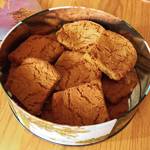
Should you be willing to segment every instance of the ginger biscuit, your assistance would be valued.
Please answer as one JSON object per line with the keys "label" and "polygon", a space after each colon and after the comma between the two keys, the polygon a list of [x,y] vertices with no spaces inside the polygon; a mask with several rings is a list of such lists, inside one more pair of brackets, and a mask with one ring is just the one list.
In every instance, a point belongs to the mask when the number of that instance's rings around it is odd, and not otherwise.
{"label": "ginger biscuit", "polygon": [[8,57],[10,61],[17,64],[21,64],[24,59],[27,58],[31,57],[35,58],[39,58],[40,59],[45,60],[51,63],[55,61],[61,54],[64,50],[63,46],[57,41],[55,34],[52,34],[48,35],[33,35],[31,36],[18,47],[17,49],[10,53]]}
{"label": "ginger biscuit", "polygon": [[60,78],[59,74],[57,72],[54,67],[49,64],[48,62],[33,58],[28,58],[24,60],[20,66],[14,69],[10,73],[6,84],[6,88],[19,100],[30,113],[37,115],[41,112],[41,109],[45,100],[47,97],[52,91],[54,87]]}
{"label": "ginger biscuit", "polygon": [[136,62],[137,58],[136,50],[135,49],[129,40],[117,33],[110,31],[106,30],[108,31],[104,31],[99,41],[98,45],[90,47],[89,48],[88,53],[89,51],[89,54],[93,60],[98,65],[99,69],[112,79],[117,80],[119,80],[125,76],[127,72],[129,72],[134,66]]}
{"label": "ginger biscuit", "polygon": [[56,63],[55,66],[57,70],[61,75],[62,77],[57,87],[57,89],[62,90],[75,86],[80,85],[80,84],[89,82],[93,80],[100,79],[101,77],[101,72],[96,65],[91,62],[85,60],[85,58],[86,56],[77,52],[73,52],[65,51],[59,58]]}
{"label": "ginger biscuit", "polygon": [[56,34],[57,36],[57,40],[68,48],[72,50],[81,50],[79,49],[84,48],[92,44],[92,45],[98,42],[100,38],[102,33],[105,29],[100,25],[91,21],[83,20],[81,21],[77,21],[72,23],[68,23],[64,25],[63,26]]}
{"label": "ginger biscuit", "polygon": [[118,104],[112,105],[113,104],[108,104],[108,110],[110,118],[111,119],[118,118],[119,117],[124,113],[128,111],[128,97],[125,97],[121,99]]}
{"label": "ginger biscuit", "polygon": [[107,78],[102,79],[102,85],[104,93],[104,95],[109,102],[114,104],[119,102],[121,98],[125,97],[131,93],[135,87],[138,82],[138,80],[137,75],[135,70],[133,70],[128,73],[127,74],[125,77],[118,81],[117,81]]}
{"label": "ginger biscuit", "polygon": [[66,90],[54,93],[52,99],[52,111],[53,121],[57,123],[71,125],[86,125],[99,123],[107,121],[109,118],[108,114],[103,95],[102,87],[101,86],[101,82],[97,80],[96,80],[89,83],[87,83],[74,87],[66,89]]}

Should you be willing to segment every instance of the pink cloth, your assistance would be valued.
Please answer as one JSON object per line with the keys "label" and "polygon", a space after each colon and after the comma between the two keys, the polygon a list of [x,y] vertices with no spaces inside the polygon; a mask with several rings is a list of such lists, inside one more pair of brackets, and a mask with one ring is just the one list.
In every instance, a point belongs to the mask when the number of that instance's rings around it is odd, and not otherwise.
{"label": "pink cloth", "polygon": [[0,39],[1,41],[6,34],[16,23],[16,22],[13,18],[11,14],[11,13],[20,9],[21,8],[27,8],[32,11],[37,12],[41,10],[41,8],[39,4],[36,0],[5,0],[5,4],[3,8],[0,8]]}

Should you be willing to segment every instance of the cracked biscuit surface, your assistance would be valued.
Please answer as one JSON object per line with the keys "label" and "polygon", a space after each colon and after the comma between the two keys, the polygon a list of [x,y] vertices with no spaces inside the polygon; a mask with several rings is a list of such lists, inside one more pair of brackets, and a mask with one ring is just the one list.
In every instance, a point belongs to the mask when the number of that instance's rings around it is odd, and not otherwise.
{"label": "cracked biscuit surface", "polygon": [[48,62],[41,60],[33,58],[26,58],[20,66],[14,69],[10,73],[8,77],[8,79],[6,83],[6,88],[19,100],[30,113],[37,115],[40,113],[42,107],[44,102],[47,97],[52,91],[55,85],[58,81],[60,78],[59,74],[57,72],[54,68],[54,67],[49,64]]}
{"label": "cracked biscuit surface", "polygon": [[86,56],[77,52],[73,52],[65,51],[59,58],[56,63],[55,66],[57,70],[62,76],[62,77],[57,87],[57,89],[62,90],[75,86],[80,85],[80,84],[89,82],[93,80],[100,79],[101,77],[101,72],[95,65],[90,62],[86,61],[84,57],[86,57]]}
{"label": "cracked biscuit surface", "polygon": [[81,20],[83,21],[77,21],[72,23],[68,23],[64,25],[63,26],[56,34],[57,36],[57,40],[68,48],[72,50],[81,50],[79,49],[84,48],[92,44],[92,45],[98,42],[100,38],[102,33],[105,29],[100,25],[91,21]]}
{"label": "cracked biscuit surface", "polygon": [[96,64],[97,64],[101,71],[105,73],[110,78],[115,80],[119,80],[125,76],[127,72],[129,72],[134,66],[136,62],[137,58],[137,54],[135,49],[129,40],[117,33],[107,30],[108,31],[104,31],[99,41],[98,45],[97,45],[93,47],[89,48],[90,49],[89,53],[90,55],[94,60]]}
{"label": "cracked biscuit surface", "polygon": [[104,93],[104,95],[109,102],[114,104],[119,102],[121,98],[125,97],[131,93],[135,87],[138,82],[138,78],[135,70],[131,70],[125,77],[118,81],[112,80],[108,78],[106,78],[102,79],[102,85]]}
{"label": "cracked biscuit surface", "polygon": [[96,80],[89,83],[87,83],[74,87],[66,89],[66,90],[54,93],[52,99],[52,111],[53,121],[57,123],[71,125],[86,125],[99,123],[104,122],[109,119],[109,118],[102,91],[101,82],[97,80]]}
{"label": "cracked biscuit surface", "polygon": [[18,47],[17,49],[10,53],[8,57],[10,61],[17,64],[21,64],[24,59],[30,57],[39,58],[43,60],[45,60],[49,62],[53,62],[60,56],[64,49],[62,45],[57,41],[56,36],[55,34],[51,34],[49,35],[33,35],[31,36]]}

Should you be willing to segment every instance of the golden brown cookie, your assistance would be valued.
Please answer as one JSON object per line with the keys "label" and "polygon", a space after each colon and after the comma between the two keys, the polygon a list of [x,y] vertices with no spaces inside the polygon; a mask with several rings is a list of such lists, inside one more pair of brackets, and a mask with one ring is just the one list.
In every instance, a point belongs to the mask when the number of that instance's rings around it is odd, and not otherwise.
{"label": "golden brown cookie", "polygon": [[60,56],[64,49],[62,45],[57,41],[55,34],[51,34],[49,35],[33,35],[31,36],[25,41],[15,50],[9,54],[9,60],[14,63],[21,64],[24,59],[30,57],[39,58],[43,60],[45,60],[49,62],[53,62]]}
{"label": "golden brown cookie", "polygon": [[124,113],[128,111],[128,97],[125,97],[121,99],[119,103],[114,105],[110,104],[108,106],[108,110],[110,118],[111,119],[118,118],[119,117]]}
{"label": "golden brown cookie", "polygon": [[85,55],[75,52],[73,52],[65,51],[59,58],[56,63],[55,66],[55,67],[59,73],[60,73],[62,77],[57,87],[58,90],[64,90],[64,89],[79,85],[83,83],[85,83],[89,82],[93,80],[100,79],[101,77],[101,72],[97,67],[96,65],[92,64],[92,62],[90,62],[86,61],[84,57],[86,57]]}
{"label": "golden brown cookie", "polygon": [[87,49],[89,49],[88,51],[91,57],[95,62],[98,65],[99,69],[112,79],[117,80],[119,80],[125,76],[127,72],[129,72],[134,66],[136,62],[137,58],[137,54],[135,49],[129,40],[117,33],[110,31],[106,30],[108,31],[104,31],[99,41],[99,44],[95,46],[92,46]]}
{"label": "golden brown cookie", "polygon": [[6,88],[19,100],[30,113],[37,115],[40,113],[42,107],[44,102],[47,97],[52,91],[54,87],[60,78],[59,74],[57,72],[54,67],[49,64],[48,62],[33,58],[26,58],[21,65],[12,71],[10,73],[6,84]]}
{"label": "golden brown cookie", "polygon": [[92,44],[92,45],[98,42],[100,38],[102,33],[105,29],[100,25],[91,21],[83,20],[81,21],[77,21],[72,23],[68,23],[64,25],[63,26],[57,33],[57,40],[68,48],[72,50],[78,50],[82,48],[84,48]]}
{"label": "golden brown cookie", "polygon": [[54,93],[52,99],[52,111],[53,121],[57,123],[71,125],[86,125],[99,123],[104,122],[109,119],[109,118],[103,95],[102,87],[101,86],[101,82],[97,80],[96,80],[89,83],[86,83],[75,87],[69,88],[63,91]]}
{"label": "golden brown cookie", "polygon": [[102,85],[104,93],[104,95],[109,102],[115,104],[113,103],[118,103],[122,97],[125,97],[131,93],[138,82],[138,80],[137,75],[135,70],[133,70],[128,73],[127,74],[125,77],[118,81],[112,80],[108,78],[106,78],[102,79]]}

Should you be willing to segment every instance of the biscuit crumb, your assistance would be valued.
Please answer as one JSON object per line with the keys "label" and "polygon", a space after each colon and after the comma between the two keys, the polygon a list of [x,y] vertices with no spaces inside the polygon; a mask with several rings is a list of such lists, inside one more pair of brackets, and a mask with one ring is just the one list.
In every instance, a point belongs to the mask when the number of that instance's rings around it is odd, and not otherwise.
{"label": "biscuit crumb", "polygon": [[9,13],[11,14],[13,18],[16,22],[17,23],[22,20],[30,16],[34,13],[35,13],[32,9],[32,11],[27,8],[20,8],[19,10]]}

